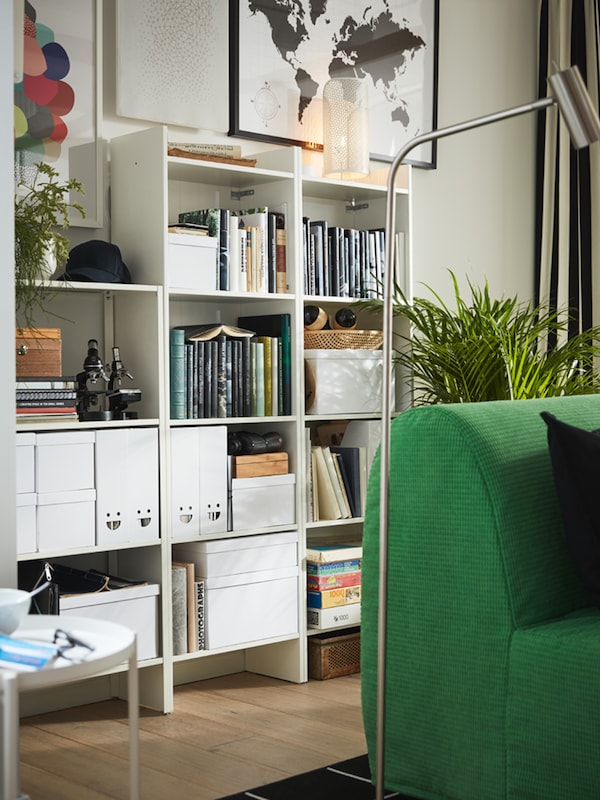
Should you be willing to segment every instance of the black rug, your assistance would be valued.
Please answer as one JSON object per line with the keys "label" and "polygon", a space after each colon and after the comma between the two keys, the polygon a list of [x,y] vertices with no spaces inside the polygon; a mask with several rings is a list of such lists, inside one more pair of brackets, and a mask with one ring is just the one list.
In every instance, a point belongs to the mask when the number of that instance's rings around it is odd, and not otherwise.
{"label": "black rug", "polygon": [[[375,800],[375,789],[371,782],[367,755],[362,756],[288,778],[260,787],[229,796],[220,800],[307,800]],[[385,797],[391,800],[413,800],[407,796],[394,792],[386,792]]]}

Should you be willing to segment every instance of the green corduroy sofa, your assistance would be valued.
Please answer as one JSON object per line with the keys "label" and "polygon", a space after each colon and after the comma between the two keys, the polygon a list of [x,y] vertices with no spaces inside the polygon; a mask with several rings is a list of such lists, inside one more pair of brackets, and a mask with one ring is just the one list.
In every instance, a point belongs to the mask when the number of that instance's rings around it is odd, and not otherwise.
{"label": "green corduroy sofa", "polygon": [[[547,443],[547,428],[539,413],[546,410],[565,422],[589,430],[600,428],[600,395],[549,399],[419,407],[403,413],[393,421],[390,456],[389,567],[385,759],[386,787],[416,798],[442,800],[598,800],[600,796],[600,610],[589,606],[568,552]],[[371,769],[375,775],[379,506],[379,462],[376,458],[371,472],[363,544],[361,655],[362,705]],[[598,510],[600,515],[600,473],[598,477]]]}

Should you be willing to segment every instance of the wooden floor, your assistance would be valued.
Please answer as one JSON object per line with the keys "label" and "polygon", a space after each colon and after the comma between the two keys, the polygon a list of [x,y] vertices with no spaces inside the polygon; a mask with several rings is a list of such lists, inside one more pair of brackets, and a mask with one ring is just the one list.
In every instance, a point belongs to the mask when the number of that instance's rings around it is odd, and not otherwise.
{"label": "wooden floor", "polygon": [[[356,675],[295,685],[246,672],[177,687],[175,697],[175,712],[168,716],[141,708],[140,733],[142,800],[163,800],[174,797],[190,800],[211,800],[365,753],[366,749],[360,709],[360,676]],[[21,726],[21,790],[35,800],[127,800],[128,790],[127,704],[116,700],[24,719]]]}

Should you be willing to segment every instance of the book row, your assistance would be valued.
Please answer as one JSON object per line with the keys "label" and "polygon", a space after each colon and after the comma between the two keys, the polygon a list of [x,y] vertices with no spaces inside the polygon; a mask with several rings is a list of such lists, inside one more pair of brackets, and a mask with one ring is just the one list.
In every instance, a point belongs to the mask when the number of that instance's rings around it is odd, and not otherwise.
{"label": "book row", "polygon": [[217,288],[222,291],[244,291],[264,293],[284,293],[288,291],[287,281],[285,211],[283,206],[276,209],[262,207],[239,211],[222,208],[201,209],[180,213],[178,219],[179,225],[206,227],[209,235],[217,240],[216,258]]}
{"label": "book row", "polygon": [[363,516],[366,497],[367,473],[367,456],[365,447],[353,447],[312,445],[309,477],[310,495],[309,515],[312,521],[344,519]]}
{"label": "book row", "polygon": [[[303,247],[304,291],[306,295],[376,299],[382,296],[385,258],[385,231],[381,229],[370,229],[366,230],[329,225],[326,220],[313,220],[303,217]],[[403,258],[404,238],[403,233],[397,233],[395,243],[395,269],[397,281],[401,283]]]}
{"label": "book row", "polygon": [[238,323],[253,327],[235,328],[228,326],[199,326],[187,326],[172,329],[170,333],[170,419],[180,420],[186,419],[279,416],[291,414],[291,318],[289,314],[239,318]]}

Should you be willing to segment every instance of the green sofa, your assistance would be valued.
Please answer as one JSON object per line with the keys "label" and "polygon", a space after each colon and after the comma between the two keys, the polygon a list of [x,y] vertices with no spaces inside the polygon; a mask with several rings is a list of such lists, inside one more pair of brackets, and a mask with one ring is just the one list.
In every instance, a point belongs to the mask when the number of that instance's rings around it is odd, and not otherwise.
{"label": "green sofa", "polygon": [[[549,399],[419,407],[403,413],[393,421],[390,452],[390,479],[385,767],[386,787],[412,797],[442,800],[596,800],[600,797],[600,610],[589,605],[567,549],[564,527],[556,493],[542,410],[585,430],[600,429],[600,395]],[[375,775],[379,508],[379,462],[376,458],[371,472],[364,535],[361,644],[361,671],[363,714],[372,774]],[[598,477],[598,510],[600,515],[600,473]]]}

